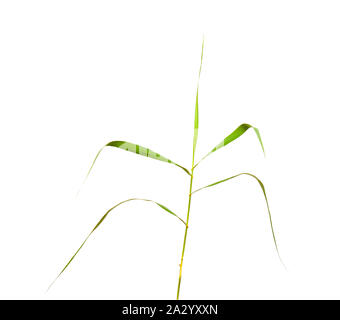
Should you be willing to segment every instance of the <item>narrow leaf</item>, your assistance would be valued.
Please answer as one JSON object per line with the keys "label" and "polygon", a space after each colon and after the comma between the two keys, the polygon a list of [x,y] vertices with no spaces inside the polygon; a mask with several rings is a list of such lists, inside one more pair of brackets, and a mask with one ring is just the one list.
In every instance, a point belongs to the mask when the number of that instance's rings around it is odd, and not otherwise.
{"label": "narrow leaf", "polygon": [[190,175],[190,172],[185,168],[165,157],[147,148],[143,147],[139,145],[124,141],[111,141],[102,148],[100,149],[95,158],[88,172],[87,176],[89,175],[99,155],[105,147],[114,147],[137,154],[154,159],[172,164],[182,169],[188,174]]}
{"label": "narrow leaf", "polygon": [[202,42],[201,60],[199,72],[197,88],[196,95],[195,112],[194,129],[193,148],[193,160],[194,158],[196,148],[198,135],[199,121],[199,111],[198,100],[199,86],[199,82],[201,73],[203,57],[204,45],[204,38]]}
{"label": "narrow leaf", "polygon": [[131,198],[123,201],[114,206],[107,211],[95,226],[85,239],[81,245],[62,270],[61,271],[56,278],[50,285],[47,290],[49,290],[55,282],[67,268],[75,257],[91,235],[100,225],[105,219],[112,210],[116,208],[120,205],[127,202],[132,201],[137,201],[135,200],[142,201],[151,202],[157,205],[169,213],[176,217],[185,225],[186,225],[185,221],[182,219],[169,209],[163,205],[159,203],[152,200],[146,199],[135,198]]}
{"label": "narrow leaf", "polygon": [[248,173],[241,173],[231,177],[221,180],[198,189],[191,193],[193,194],[199,191],[216,185],[227,181],[240,176],[243,175],[247,175],[255,179],[259,184],[261,188],[266,202],[269,218],[271,229],[272,235],[277,253],[280,260],[283,265],[284,266],[285,266],[280,256],[274,231],[271,214],[267,197],[264,186],[260,179],[258,179],[255,175]]}
{"label": "narrow leaf", "polygon": [[216,146],[198,162],[195,166],[195,167],[203,160],[208,156],[217,150],[227,145],[241,136],[250,128],[254,129],[254,130],[261,145],[263,152],[265,153],[261,137],[258,129],[248,124],[242,124],[236,129],[222,141]]}

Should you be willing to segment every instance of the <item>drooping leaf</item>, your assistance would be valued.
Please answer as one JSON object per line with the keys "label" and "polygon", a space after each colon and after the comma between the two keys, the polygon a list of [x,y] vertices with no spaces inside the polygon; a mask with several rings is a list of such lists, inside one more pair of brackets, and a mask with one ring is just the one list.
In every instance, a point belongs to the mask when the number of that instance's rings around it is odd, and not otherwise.
{"label": "drooping leaf", "polygon": [[262,190],[266,203],[271,229],[272,235],[277,253],[280,260],[284,267],[284,264],[280,256],[274,231],[271,214],[267,197],[264,185],[263,184],[260,179],[258,179],[255,175],[248,173],[241,173],[225,179],[224,179],[208,185],[200,188],[192,192],[191,194],[193,194],[199,191],[216,185],[227,181],[243,175],[247,175],[255,179],[259,184]]}
{"label": "drooping leaf", "polygon": [[230,134],[222,141],[217,145],[207,154],[195,165],[195,167],[203,160],[208,156],[219,149],[227,145],[241,136],[250,128],[254,129],[254,130],[259,141],[261,145],[263,152],[265,153],[261,137],[258,129],[248,124],[242,124]]}
{"label": "drooping leaf", "polygon": [[108,143],[104,146],[104,147],[100,149],[95,158],[88,172],[87,176],[89,175],[98,157],[102,151],[105,147],[114,147],[137,154],[154,159],[171,164],[172,164],[182,169],[188,174],[190,175],[190,172],[185,168],[165,157],[149,149],[139,145],[124,141],[112,141]]}
{"label": "drooping leaf", "polygon": [[199,86],[199,82],[201,73],[203,57],[204,43],[204,38],[202,42],[201,60],[199,72],[197,88],[196,94],[195,111],[194,129],[193,148],[193,159],[194,161],[194,157],[197,143],[198,136],[199,120],[199,111],[198,100]]}
{"label": "drooping leaf", "polygon": [[185,221],[182,219],[169,209],[163,205],[159,203],[152,200],[146,199],[136,198],[132,198],[123,201],[114,206],[107,211],[98,222],[92,230],[85,239],[81,245],[62,270],[61,271],[56,278],[50,285],[48,288],[48,291],[51,287],[66,269],[84,245],[93,232],[96,230],[105,219],[112,210],[116,208],[120,205],[127,202],[132,201],[141,201],[150,202],[155,204],[172,215],[176,217],[185,225],[186,225]]}

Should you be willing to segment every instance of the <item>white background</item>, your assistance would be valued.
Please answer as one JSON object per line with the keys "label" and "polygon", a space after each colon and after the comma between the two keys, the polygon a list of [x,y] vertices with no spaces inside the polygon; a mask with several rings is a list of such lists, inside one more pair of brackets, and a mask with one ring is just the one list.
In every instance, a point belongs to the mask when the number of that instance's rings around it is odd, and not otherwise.
{"label": "white background", "polygon": [[100,227],[48,293],[46,289],[106,210],[121,200],[134,196],[155,199],[185,218],[190,177],[176,167],[116,149],[104,149],[91,175],[76,198],[77,192],[97,151],[110,140],[127,140],[150,148],[187,167],[191,164],[195,94],[203,33],[205,37],[205,49],[200,88],[200,127],[196,158],[201,157],[241,123],[251,123],[260,129],[266,151],[264,158],[254,132],[249,131],[235,142],[207,158],[195,171],[194,189],[245,170],[256,174],[266,185],[279,247],[288,272],[284,270],[276,255],[263,196],[257,183],[248,177],[241,177],[194,195],[183,272],[181,299],[313,299],[340,298],[340,253],[339,154],[340,6],[339,1],[74,1],[63,1],[2,1],[0,5],[0,260],[0,298],[38,298],[175,299],[184,227],[177,219],[149,203],[129,203],[116,209]]}

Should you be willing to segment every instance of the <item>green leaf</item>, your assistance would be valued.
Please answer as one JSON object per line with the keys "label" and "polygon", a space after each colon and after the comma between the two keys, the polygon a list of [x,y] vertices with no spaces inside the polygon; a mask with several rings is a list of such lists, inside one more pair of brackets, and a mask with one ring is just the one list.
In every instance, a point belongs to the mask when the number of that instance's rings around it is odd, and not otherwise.
{"label": "green leaf", "polygon": [[199,191],[216,185],[227,181],[243,175],[247,175],[255,179],[259,184],[261,188],[266,202],[269,218],[271,229],[272,234],[276,250],[277,253],[280,260],[284,267],[284,264],[280,256],[274,231],[271,214],[267,197],[264,186],[260,179],[258,179],[255,175],[248,173],[241,173],[231,177],[221,180],[198,189],[192,192],[191,194],[193,194]]}
{"label": "green leaf", "polygon": [[261,145],[263,152],[265,153],[261,137],[258,129],[248,124],[242,124],[236,129],[222,141],[216,146],[198,162],[195,166],[195,167],[203,160],[208,156],[217,150],[227,145],[241,136],[250,128],[254,129],[254,130]]}
{"label": "green leaf", "polygon": [[143,147],[139,145],[124,141],[111,141],[102,148],[100,149],[95,158],[88,172],[87,176],[89,175],[98,157],[102,151],[105,147],[114,147],[137,154],[154,159],[172,164],[184,170],[187,174],[191,175],[189,171],[185,168],[165,157],[147,148]]}
{"label": "green leaf", "polygon": [[182,219],[169,209],[163,205],[159,203],[152,200],[146,199],[135,198],[131,198],[123,201],[114,206],[108,210],[98,222],[92,230],[85,239],[81,245],[62,270],[58,275],[55,280],[51,283],[47,290],[49,290],[51,287],[66,269],[84,245],[93,232],[96,230],[105,219],[112,210],[116,208],[120,205],[127,202],[132,201],[142,201],[151,202],[157,205],[172,215],[176,217],[185,225],[186,225],[185,221]]}
{"label": "green leaf", "polygon": [[196,95],[195,112],[194,129],[193,148],[193,159],[194,161],[194,157],[197,143],[198,134],[199,122],[199,111],[198,100],[199,86],[199,82],[201,73],[203,57],[204,45],[204,38],[202,42],[201,60],[199,72],[197,88]]}

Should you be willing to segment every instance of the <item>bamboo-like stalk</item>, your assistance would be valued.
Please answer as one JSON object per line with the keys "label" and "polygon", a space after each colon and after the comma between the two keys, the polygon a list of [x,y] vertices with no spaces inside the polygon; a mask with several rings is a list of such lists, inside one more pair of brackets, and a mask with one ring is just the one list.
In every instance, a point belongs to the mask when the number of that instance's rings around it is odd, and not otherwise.
{"label": "bamboo-like stalk", "polygon": [[181,260],[180,265],[179,276],[177,292],[177,301],[179,298],[180,290],[182,274],[183,261],[184,257],[186,242],[188,230],[188,226],[190,213],[191,202],[192,190],[193,177],[194,169],[194,153],[193,155],[192,165],[191,174],[190,183],[188,199],[188,205],[186,223],[184,237],[182,252]]}
{"label": "bamboo-like stalk", "polygon": [[201,57],[201,61],[198,76],[197,88],[196,93],[195,113],[194,126],[193,145],[192,162],[191,171],[190,184],[188,198],[188,205],[186,223],[184,238],[180,265],[178,285],[177,292],[177,301],[179,298],[180,289],[182,274],[183,262],[185,250],[187,236],[188,230],[188,226],[190,213],[191,201],[192,191],[193,175],[195,167],[195,154],[197,142],[198,135],[199,121],[199,109],[198,102],[199,84],[202,67],[203,56],[204,44],[204,39],[203,37],[202,46]]}

